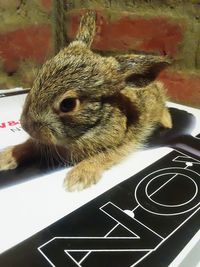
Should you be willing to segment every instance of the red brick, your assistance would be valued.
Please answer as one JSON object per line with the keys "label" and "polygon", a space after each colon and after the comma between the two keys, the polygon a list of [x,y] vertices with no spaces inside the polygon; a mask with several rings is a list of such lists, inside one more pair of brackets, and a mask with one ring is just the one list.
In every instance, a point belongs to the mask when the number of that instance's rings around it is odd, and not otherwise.
{"label": "red brick", "polygon": [[181,103],[185,103],[186,105],[197,106],[195,107],[200,107],[200,75],[191,75],[179,72],[175,72],[173,73],[169,71],[164,71],[159,75],[158,79],[162,81],[165,85],[168,91],[168,93],[172,100],[173,101]]}
{"label": "red brick", "polygon": [[50,11],[52,6],[52,0],[41,0],[42,5],[46,11]]}
{"label": "red brick", "polygon": [[[182,41],[184,32],[184,27],[183,25],[169,19],[162,17],[150,18],[127,16],[122,17],[114,21],[109,21],[102,13],[98,12],[97,29],[97,33],[93,44],[93,48],[101,50],[134,50],[152,52],[158,52],[161,54],[167,54],[171,56],[175,56],[177,54],[179,45]],[[68,30],[69,37],[73,38],[78,27],[80,16],[80,14],[73,14],[71,17],[71,22],[70,27]]]}
{"label": "red brick", "polygon": [[19,29],[15,31],[6,33],[4,34],[0,34],[0,52],[1,50],[0,56],[3,60],[4,66],[5,71],[9,73],[10,72],[16,72],[17,68],[20,61],[26,59],[30,59],[34,60],[40,64],[46,59],[51,52],[51,47],[50,43],[51,35],[51,30],[49,25],[44,25],[40,26],[31,26],[24,28]]}

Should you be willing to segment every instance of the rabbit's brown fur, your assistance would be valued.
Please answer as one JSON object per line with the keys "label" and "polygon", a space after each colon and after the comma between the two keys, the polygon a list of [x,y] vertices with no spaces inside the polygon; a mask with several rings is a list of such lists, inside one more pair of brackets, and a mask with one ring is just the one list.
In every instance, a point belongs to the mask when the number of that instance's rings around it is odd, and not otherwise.
{"label": "rabbit's brown fur", "polygon": [[[22,127],[30,134],[31,138],[23,144],[5,150],[0,156],[0,169],[2,170],[14,168],[28,157],[38,157],[40,145],[49,146],[65,161],[76,164],[68,174],[64,183],[65,187],[69,190],[82,189],[98,181],[103,171],[120,161],[130,152],[141,147],[156,125],[160,124],[165,127],[171,127],[171,117],[165,105],[165,91],[160,83],[154,81],[157,74],[162,68],[168,64],[168,60],[164,57],[149,55],[138,55],[134,54],[111,57],[104,57],[92,52],[89,48],[92,42],[95,31],[95,16],[94,12],[88,12],[83,17],[75,40],[67,47],[62,50],[53,58],[47,61],[41,69],[26,100],[21,118]],[[70,109],[66,111],[66,103],[69,105]]]}

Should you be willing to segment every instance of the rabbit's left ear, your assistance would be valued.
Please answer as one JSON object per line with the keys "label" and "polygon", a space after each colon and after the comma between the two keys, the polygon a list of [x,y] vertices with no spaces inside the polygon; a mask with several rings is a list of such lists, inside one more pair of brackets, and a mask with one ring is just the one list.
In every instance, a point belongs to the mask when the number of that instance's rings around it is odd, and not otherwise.
{"label": "rabbit's left ear", "polygon": [[88,12],[82,16],[78,31],[76,36],[74,40],[75,41],[80,41],[86,45],[87,47],[91,47],[90,46],[93,40],[95,32],[96,26],[96,13],[92,11],[90,11]]}
{"label": "rabbit's left ear", "polygon": [[139,86],[144,86],[146,85],[155,79],[160,72],[162,70],[171,63],[170,59],[166,57],[162,56],[150,55],[139,55],[132,54],[128,55],[119,55],[114,57],[118,61],[119,65],[119,71],[124,77],[127,83],[131,83],[132,85]]}

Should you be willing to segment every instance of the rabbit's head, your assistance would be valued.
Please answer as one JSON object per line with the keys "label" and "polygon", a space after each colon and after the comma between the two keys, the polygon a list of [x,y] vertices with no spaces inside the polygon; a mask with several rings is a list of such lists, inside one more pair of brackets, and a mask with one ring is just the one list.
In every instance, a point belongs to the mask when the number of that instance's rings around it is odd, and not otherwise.
{"label": "rabbit's head", "polygon": [[67,145],[76,142],[81,137],[96,127],[102,125],[103,129],[106,123],[105,120],[109,123],[109,114],[113,113],[112,101],[106,102],[105,99],[118,95],[127,85],[131,85],[133,88],[140,87],[154,79],[157,74],[168,62],[165,57],[159,56],[130,54],[113,57],[103,57],[91,51],[90,46],[92,42],[95,31],[95,21],[96,15],[92,12],[88,12],[82,17],[78,32],[74,41],[69,44],[69,46],[60,51],[56,56],[46,62],[40,70],[26,99],[21,119],[22,127],[34,138],[44,143],[51,143],[59,145]]}

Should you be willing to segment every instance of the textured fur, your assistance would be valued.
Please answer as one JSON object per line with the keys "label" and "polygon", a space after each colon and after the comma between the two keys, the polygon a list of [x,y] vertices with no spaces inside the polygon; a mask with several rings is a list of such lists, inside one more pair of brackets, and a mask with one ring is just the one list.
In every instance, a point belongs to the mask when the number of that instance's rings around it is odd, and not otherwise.
{"label": "textured fur", "polygon": [[[120,161],[130,152],[141,147],[156,125],[160,124],[164,127],[171,127],[171,117],[165,105],[165,91],[162,85],[154,80],[159,71],[169,63],[165,57],[150,55],[138,55],[134,54],[111,57],[103,57],[91,51],[90,47],[95,31],[95,21],[96,15],[92,12],[88,12],[83,17],[75,40],[67,47],[62,50],[53,58],[47,61],[40,70],[31,90],[26,99],[21,119],[22,126],[32,137],[25,143],[5,150],[0,156],[0,170],[14,168],[28,157],[38,157],[40,146],[49,147],[55,156],[59,157],[63,162],[76,164],[65,178],[64,185],[68,190],[80,190],[98,181],[104,171]],[[66,113],[59,112],[59,104],[66,98],[76,99],[76,105],[74,109]]]}

